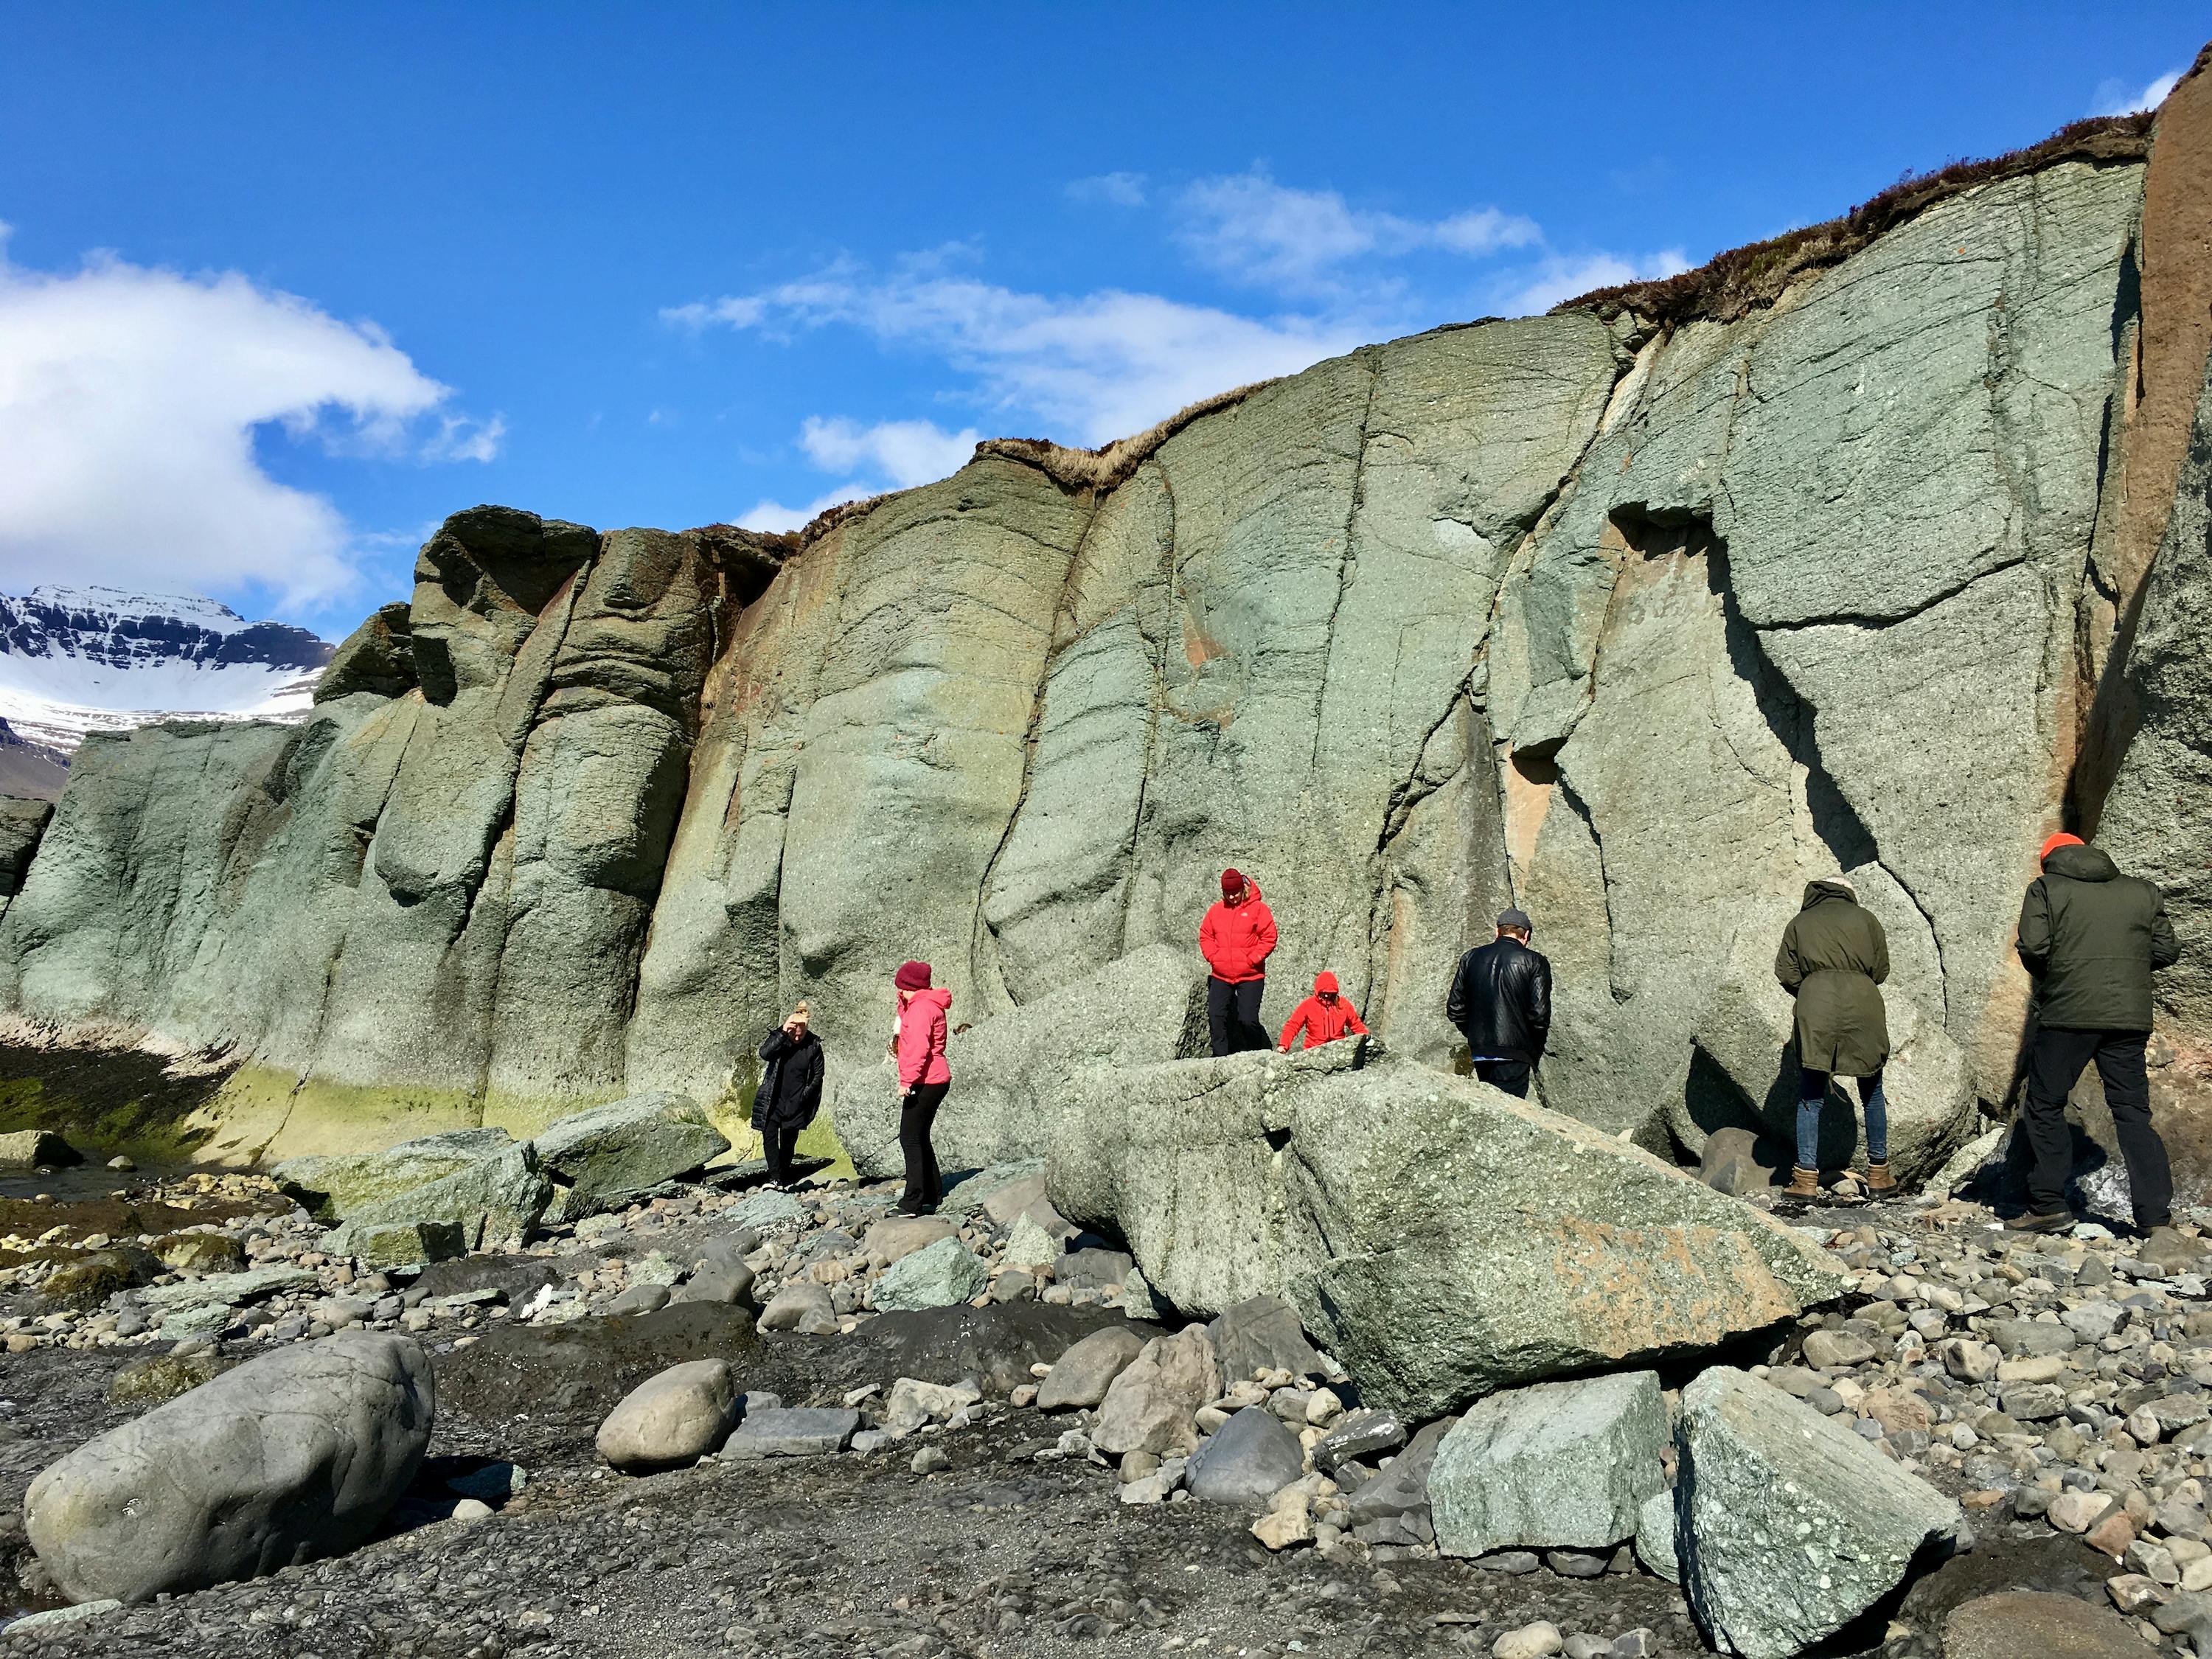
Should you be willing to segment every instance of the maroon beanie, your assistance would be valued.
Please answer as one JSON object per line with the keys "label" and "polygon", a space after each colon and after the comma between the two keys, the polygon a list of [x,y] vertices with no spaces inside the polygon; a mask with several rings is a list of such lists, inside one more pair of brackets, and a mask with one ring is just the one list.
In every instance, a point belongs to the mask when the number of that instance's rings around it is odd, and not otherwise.
{"label": "maroon beanie", "polygon": [[900,990],[916,991],[929,988],[933,972],[929,964],[923,962],[909,960],[902,964],[895,973],[895,987]]}
{"label": "maroon beanie", "polygon": [[1244,879],[1240,872],[1233,868],[1224,870],[1220,878],[1220,886],[1224,896],[1233,896],[1244,887]]}

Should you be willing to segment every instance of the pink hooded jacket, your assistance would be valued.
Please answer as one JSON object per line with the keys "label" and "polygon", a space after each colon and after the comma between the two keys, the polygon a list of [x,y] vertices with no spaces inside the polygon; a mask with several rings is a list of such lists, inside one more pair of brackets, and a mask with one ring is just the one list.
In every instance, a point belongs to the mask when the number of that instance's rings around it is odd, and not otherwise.
{"label": "pink hooded jacket", "polygon": [[900,1012],[897,1042],[898,1076],[902,1092],[921,1085],[948,1083],[951,1076],[946,1057],[947,1014],[951,999],[950,988],[931,988],[915,992]]}

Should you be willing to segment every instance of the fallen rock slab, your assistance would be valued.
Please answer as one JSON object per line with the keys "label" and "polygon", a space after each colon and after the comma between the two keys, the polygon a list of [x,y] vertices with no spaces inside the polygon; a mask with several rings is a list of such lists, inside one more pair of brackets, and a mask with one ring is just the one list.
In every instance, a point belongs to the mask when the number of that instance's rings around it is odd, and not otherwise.
{"label": "fallen rock slab", "polygon": [[1309,1341],[1297,1309],[1279,1295],[1262,1295],[1236,1304],[1210,1322],[1209,1329],[1225,1379],[1232,1381],[1253,1377],[1269,1369],[1280,1369],[1297,1377],[1321,1375],[1323,1369],[1318,1354]]}
{"label": "fallen rock slab", "polygon": [[1731,1367],[1713,1367],[1684,1389],[1677,1431],[1679,1550],[1683,1586],[1700,1626],[1717,1645],[1749,1659],[1787,1659],[1843,1627],[1900,1582],[1920,1552],[1954,1533],[1964,1518],[1957,1504],[1887,1459],[1852,1431],[1780,1390]]}
{"label": "fallen rock slab", "polygon": [[649,1091],[558,1120],[532,1139],[536,1156],[558,1189],[550,1216],[556,1224],[566,1224],[627,1204],[641,1193],[696,1170],[730,1147],[701,1105],[684,1095]]}
{"label": "fallen rock slab", "polygon": [[831,1455],[843,1449],[860,1425],[858,1410],[844,1408],[772,1407],[747,1413],[722,1449],[725,1459],[737,1461],[778,1457]]}
{"label": "fallen rock slab", "polygon": [[1843,1293],[1844,1275],[1804,1237],[1613,1136],[1468,1079],[1396,1061],[1363,1064],[1365,1044],[1355,1039],[1296,1055],[1244,1055],[1084,1073],[1061,1088],[1047,1170],[1054,1202],[1073,1221],[1127,1238],[1146,1279],[1175,1306],[1195,1314],[1221,1313],[1257,1295],[1286,1297],[1306,1328],[1361,1382],[1365,1401],[1431,1419],[1491,1392],[1561,1375],[1695,1355],[1747,1333],[1767,1330]]}
{"label": "fallen rock slab", "polygon": [[1658,1376],[1644,1371],[1534,1386],[1492,1395],[1474,1406],[1441,1443],[1429,1476],[1428,1491],[1437,1548],[1443,1554],[1472,1557],[1505,1548],[1605,1549],[1637,1534],[1643,1505],[1666,1486],[1662,1458],[1670,1435]]}
{"label": "fallen rock slab", "polygon": [[525,1240],[538,1225],[551,1200],[553,1188],[531,1143],[520,1141],[488,1157],[475,1159],[451,1174],[356,1207],[325,1243],[331,1254],[351,1254],[383,1228],[439,1224],[458,1227],[464,1248],[472,1252],[504,1240]]}
{"label": "fallen rock slab", "polygon": [[109,1597],[132,1602],[270,1572],[287,1565],[347,1551],[366,1539],[413,1480],[431,1433],[434,1407],[431,1367],[422,1350],[405,1337],[354,1330],[263,1355],[106,1433],[57,1461],[33,1480],[25,1500],[25,1526],[32,1546],[62,1591],[78,1602]]}
{"label": "fallen rock slab", "polygon": [[737,1422],[740,1394],[728,1364],[717,1358],[678,1364],[653,1376],[628,1394],[602,1423],[594,1439],[597,1451],[610,1465],[626,1473],[642,1474],[690,1465],[721,1445]]}
{"label": "fallen rock slab", "polygon": [[139,1301],[149,1314],[160,1316],[162,1334],[174,1337],[222,1328],[231,1310],[280,1291],[317,1284],[317,1275],[312,1269],[288,1267],[270,1267],[149,1287],[139,1292]]}
{"label": "fallen rock slab", "polygon": [[279,1189],[323,1222],[343,1220],[361,1211],[468,1169],[486,1158],[498,1156],[514,1143],[507,1131],[497,1127],[472,1127],[414,1139],[379,1151],[358,1153],[306,1156],[285,1160],[269,1170]]}
{"label": "fallen rock slab", "polygon": [[1459,1419],[1447,1417],[1425,1425],[1378,1475],[1358,1486],[1351,1495],[1350,1508],[1354,1536],[1363,1541],[1411,1547],[1433,1541],[1434,1533],[1428,1486],[1438,1446]]}

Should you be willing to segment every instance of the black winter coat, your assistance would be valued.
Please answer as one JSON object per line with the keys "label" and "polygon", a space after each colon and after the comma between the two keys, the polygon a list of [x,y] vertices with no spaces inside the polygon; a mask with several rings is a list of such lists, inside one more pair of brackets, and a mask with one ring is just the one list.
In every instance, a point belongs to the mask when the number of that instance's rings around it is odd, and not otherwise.
{"label": "black winter coat", "polygon": [[1455,975],[1448,1000],[1447,1018],[1467,1037],[1472,1055],[1534,1064],[1544,1052],[1551,1021],[1551,970],[1547,957],[1510,938],[1503,938],[1465,953]]}
{"label": "black winter coat", "polygon": [[764,1068],[753,1105],[750,1124],[755,1130],[803,1127],[813,1120],[819,1109],[825,1073],[821,1042],[810,1030],[796,1042],[780,1027],[770,1033],[757,1050]]}
{"label": "black winter coat", "polygon": [[2179,945],[2159,889],[2149,881],[2121,874],[2109,856],[2094,847],[2068,845],[2055,848],[2026,894],[2018,928],[2017,949],[2023,963],[2039,982],[2037,1008],[2039,1025],[2057,1029],[2147,1031],[2152,1028],[2152,972],[2179,961]]}

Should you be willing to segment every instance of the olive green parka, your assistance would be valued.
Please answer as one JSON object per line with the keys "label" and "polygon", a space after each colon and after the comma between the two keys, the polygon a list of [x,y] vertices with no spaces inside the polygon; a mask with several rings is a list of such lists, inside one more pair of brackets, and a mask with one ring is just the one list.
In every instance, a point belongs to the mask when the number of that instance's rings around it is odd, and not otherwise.
{"label": "olive green parka", "polygon": [[1891,969],[1886,938],[1880,922],[1839,883],[1817,879],[1806,886],[1801,911],[1787,924],[1775,963],[1781,985],[1796,998],[1796,1035],[1801,1066],[1838,1075],[1865,1079],[1881,1072],[1890,1053],[1881,986]]}
{"label": "olive green parka", "polygon": [[2178,940],[2158,888],[2147,880],[2122,874],[2107,854],[2092,846],[2063,845],[2042,861],[2043,872],[2027,889],[2017,929],[2017,953],[2037,981],[2039,1024],[2048,1029],[2149,1031],[2153,1022],[2152,974],[2179,961]]}

